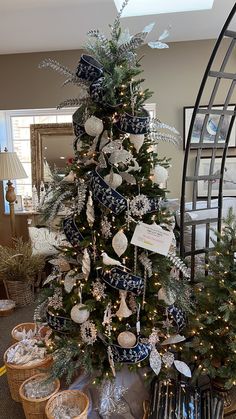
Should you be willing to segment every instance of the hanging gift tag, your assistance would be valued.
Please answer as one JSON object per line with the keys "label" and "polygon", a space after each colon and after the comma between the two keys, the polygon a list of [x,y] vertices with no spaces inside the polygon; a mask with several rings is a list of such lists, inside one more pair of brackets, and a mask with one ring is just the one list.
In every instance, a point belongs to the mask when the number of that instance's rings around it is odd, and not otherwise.
{"label": "hanging gift tag", "polygon": [[136,227],[132,238],[131,243],[132,244],[157,253],[167,256],[170,248],[173,236],[173,233],[165,230],[161,227],[155,223],[151,224],[151,225],[139,222]]}

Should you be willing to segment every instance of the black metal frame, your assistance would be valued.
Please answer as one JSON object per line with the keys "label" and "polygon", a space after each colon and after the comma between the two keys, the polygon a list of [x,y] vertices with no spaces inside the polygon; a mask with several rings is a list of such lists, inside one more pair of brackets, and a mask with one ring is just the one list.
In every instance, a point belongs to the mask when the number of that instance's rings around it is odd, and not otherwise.
{"label": "black metal frame", "polygon": [[[205,261],[207,265],[210,240],[210,229],[212,223],[217,223],[217,229],[221,232],[223,195],[223,178],[228,144],[236,114],[236,105],[232,111],[227,110],[236,84],[236,73],[229,73],[225,72],[230,57],[236,46],[236,31],[227,30],[236,12],[236,2],[229,15],[217,40],[205,71],[196,100],[189,129],[184,159],[183,169],[181,199],[180,214],[180,254],[182,258],[190,255],[191,261],[191,278],[194,279],[195,274],[196,256],[199,254],[205,254]],[[190,220],[186,215],[187,211],[191,216],[191,211],[204,211],[197,208],[197,184],[199,180],[205,180],[208,184],[208,195],[206,201],[206,209],[211,209],[212,187],[212,181],[217,178],[219,181],[219,188],[218,205],[213,208],[217,209],[218,218],[210,218],[198,220]],[[204,141],[209,115],[212,114],[212,107],[217,105],[214,102],[216,98],[217,92],[222,80],[227,80],[232,81],[229,88],[225,94],[225,98],[222,110],[214,110],[214,113],[220,114],[220,119],[214,143],[209,145]],[[191,143],[194,122],[197,114],[205,114],[204,120],[201,132],[199,143]],[[199,174],[199,168],[200,160],[205,149],[207,149],[211,159],[209,174],[203,176]],[[196,226],[201,224],[206,226],[205,241],[205,249],[196,249],[195,241],[196,237]],[[215,71],[212,67],[220,47],[225,46],[221,42],[227,38],[230,42],[226,51],[219,70]],[[231,119],[226,137],[225,144],[218,143],[219,130],[222,124],[225,115],[230,115]],[[215,80],[206,109],[202,109],[201,100],[203,96],[207,82],[210,78]],[[192,206],[191,210],[185,208],[186,200],[186,185],[192,185]],[[185,239],[184,232],[187,226],[191,228],[191,251],[185,251]],[[196,150],[196,161],[193,174],[189,162],[189,156],[190,150]],[[215,158],[221,158],[221,168],[218,176],[213,175]]]}

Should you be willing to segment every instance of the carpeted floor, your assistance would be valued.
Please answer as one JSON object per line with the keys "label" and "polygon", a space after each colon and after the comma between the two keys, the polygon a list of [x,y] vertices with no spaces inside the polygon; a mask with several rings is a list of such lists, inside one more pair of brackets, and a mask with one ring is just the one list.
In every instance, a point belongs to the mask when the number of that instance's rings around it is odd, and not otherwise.
{"label": "carpeted floor", "polygon": [[[16,324],[27,322],[31,322],[33,318],[34,306],[30,305],[25,307],[16,309],[10,316],[4,317],[0,317],[0,367],[3,366],[3,357],[4,353],[8,347],[12,344],[11,339],[11,331]],[[9,389],[8,387],[6,373],[0,377],[0,419],[23,419],[25,418],[21,404],[13,401],[10,395]]]}

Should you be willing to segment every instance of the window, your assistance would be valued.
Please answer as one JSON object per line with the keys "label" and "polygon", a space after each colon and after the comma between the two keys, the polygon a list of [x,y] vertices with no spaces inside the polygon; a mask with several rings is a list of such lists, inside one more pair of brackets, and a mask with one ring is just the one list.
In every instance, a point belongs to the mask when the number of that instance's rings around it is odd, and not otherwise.
{"label": "window", "polygon": [[[32,196],[31,156],[30,141],[30,124],[64,123],[72,122],[72,116],[76,109],[77,108],[68,108],[60,110],[52,109],[47,109],[22,110],[4,111],[0,111],[0,143],[1,149],[7,148],[11,151],[16,151],[20,160],[21,161],[28,176],[27,178],[14,181],[16,194],[22,196],[22,198]],[[146,104],[145,107],[149,112],[151,117],[155,117],[155,104]],[[8,203],[5,206],[6,211],[8,211]]]}

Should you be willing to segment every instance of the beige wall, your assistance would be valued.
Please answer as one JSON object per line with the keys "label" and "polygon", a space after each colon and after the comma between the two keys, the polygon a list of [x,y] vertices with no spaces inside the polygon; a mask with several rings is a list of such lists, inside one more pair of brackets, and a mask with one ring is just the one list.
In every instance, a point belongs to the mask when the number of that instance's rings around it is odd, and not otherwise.
{"label": "beige wall", "polygon": [[[194,105],[199,86],[215,41],[203,41],[171,43],[169,50],[152,50],[145,46],[142,51],[145,55],[142,61],[147,85],[154,93],[151,101],[157,103],[157,115],[162,121],[174,126],[183,134],[183,107]],[[0,56],[0,110],[34,108],[55,107],[66,98],[76,96],[76,88],[61,88],[64,78],[50,70],[38,70],[38,64],[42,59],[50,57],[63,63],[72,69],[76,67],[81,51],[56,51],[58,52],[6,55]],[[172,157],[172,166],[168,186],[170,197],[179,197],[181,183],[183,155],[182,148],[177,149],[171,144],[159,144],[160,155],[166,155]],[[1,235],[0,242],[8,240],[9,234],[8,224],[0,206],[0,229]],[[26,231],[26,217],[17,216],[18,231]],[[224,99],[223,90],[217,98],[220,104]],[[235,69],[236,56],[230,65]]]}

